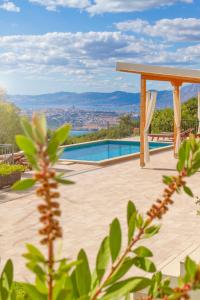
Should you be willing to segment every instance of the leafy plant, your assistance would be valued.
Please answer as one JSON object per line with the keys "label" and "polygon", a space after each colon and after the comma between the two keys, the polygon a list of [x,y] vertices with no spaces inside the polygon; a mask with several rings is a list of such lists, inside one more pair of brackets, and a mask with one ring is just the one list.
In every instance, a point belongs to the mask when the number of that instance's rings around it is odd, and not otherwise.
{"label": "leafy plant", "polygon": [[[58,187],[59,183],[73,184],[64,178],[62,174],[58,174],[52,169],[62,151],[59,146],[63,143],[71,129],[66,125],[57,130],[49,141],[47,137],[46,119],[35,114],[31,125],[27,120],[22,122],[25,134],[16,137],[17,144],[23,151],[35,170],[34,178],[20,181],[14,185],[14,189],[19,190],[31,187],[37,183],[36,194],[43,200],[38,207],[40,215],[40,221],[42,227],[38,234],[42,236],[41,243],[46,246],[47,254],[43,254],[39,249],[32,245],[27,244],[27,252],[23,255],[27,261],[27,267],[35,276],[35,282],[21,284],[25,292],[20,299],[37,300],[93,300],[130,299],[128,294],[147,289],[148,296],[144,299],[150,300],[154,299],[173,300],[189,299],[189,292],[196,289],[200,289],[200,266],[187,257],[185,263],[185,276],[179,280],[179,286],[175,289],[170,286],[170,281],[163,278],[161,272],[157,272],[153,259],[153,254],[151,250],[141,245],[137,245],[139,241],[150,238],[159,233],[160,225],[153,221],[163,217],[173,203],[173,195],[182,191],[193,197],[192,192],[186,183],[186,178],[194,175],[200,168],[200,142],[193,137],[183,143],[180,149],[176,176],[164,176],[163,181],[166,186],[160,199],[155,202],[147,212],[146,216],[142,216],[138,211],[133,202],[129,201],[127,207],[127,246],[123,249],[122,244],[123,236],[119,219],[115,218],[111,223],[108,233],[100,244],[96,259],[95,267],[92,271],[85,249],[80,250],[75,261],[64,258],[57,261],[54,254],[55,250],[55,240],[62,237],[62,229],[59,222],[59,217],[61,213],[58,200],[59,196]],[[6,292],[9,297],[4,299],[18,299],[15,287],[10,279],[10,275],[2,275],[8,279],[2,281],[6,287]],[[127,276],[132,267],[144,270],[148,276]],[[5,290],[1,288],[1,293]]]}
{"label": "leafy plant", "polygon": [[13,173],[19,172],[23,172],[25,171],[25,167],[21,165],[14,165],[4,164],[0,164],[0,176],[7,175],[9,175]]}

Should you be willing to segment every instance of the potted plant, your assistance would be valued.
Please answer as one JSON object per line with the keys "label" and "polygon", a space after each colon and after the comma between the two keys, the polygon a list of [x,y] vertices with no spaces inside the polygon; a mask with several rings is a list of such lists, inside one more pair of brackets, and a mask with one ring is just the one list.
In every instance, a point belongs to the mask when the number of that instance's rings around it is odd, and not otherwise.
{"label": "potted plant", "polygon": [[13,184],[17,181],[21,179],[21,173],[25,171],[25,167],[21,165],[14,165],[4,164],[0,164],[0,189],[1,189],[7,186],[11,186]]}

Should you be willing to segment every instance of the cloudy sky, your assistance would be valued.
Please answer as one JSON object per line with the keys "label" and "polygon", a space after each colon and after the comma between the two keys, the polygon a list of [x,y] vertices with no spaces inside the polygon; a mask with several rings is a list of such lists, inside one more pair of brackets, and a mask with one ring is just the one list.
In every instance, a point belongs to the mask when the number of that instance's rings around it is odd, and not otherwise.
{"label": "cloudy sky", "polygon": [[[138,91],[139,85],[139,78],[135,75],[115,72],[116,61],[130,61],[136,63],[143,63],[200,69],[200,0],[0,0],[0,83],[9,93],[32,94],[46,93],[60,91],[112,91],[117,90]],[[168,88],[164,84],[149,83],[149,87],[159,89]]]}

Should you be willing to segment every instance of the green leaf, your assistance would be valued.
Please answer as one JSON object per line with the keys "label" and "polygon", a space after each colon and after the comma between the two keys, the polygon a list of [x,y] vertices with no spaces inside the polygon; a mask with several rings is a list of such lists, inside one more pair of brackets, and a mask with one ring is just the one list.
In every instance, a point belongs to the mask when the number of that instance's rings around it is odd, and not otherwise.
{"label": "green leaf", "polygon": [[97,275],[99,282],[100,282],[105,273],[107,267],[110,259],[110,253],[109,242],[109,238],[107,237],[105,237],[101,244],[100,248],[97,255],[96,264],[96,269]]}
{"label": "green leaf", "polygon": [[63,144],[68,136],[71,129],[71,125],[67,124],[65,124],[56,130],[54,135],[57,140],[58,140],[60,145]]}
{"label": "green leaf", "polygon": [[43,133],[43,129],[42,131],[41,127],[37,126],[39,127],[35,126],[33,129],[34,138],[35,142],[40,143],[38,144],[44,145],[46,140],[46,137]]}
{"label": "green leaf", "polygon": [[26,283],[24,284],[23,285],[24,288],[31,300],[47,300],[47,299],[46,295],[42,294],[37,290],[35,286],[31,284]]}
{"label": "green leaf", "polygon": [[79,294],[79,293],[76,281],[76,270],[74,270],[71,275],[71,281],[73,288],[73,295],[76,300],[80,295]]}
{"label": "green leaf", "polygon": [[163,176],[163,183],[167,185],[168,185],[173,182],[173,178],[170,176]]}
{"label": "green leaf", "polygon": [[46,281],[45,280],[46,273],[45,272],[39,264],[33,260],[33,261],[28,262],[26,265],[26,267],[34,273],[38,279],[42,282]]}
{"label": "green leaf", "polygon": [[194,197],[194,195],[190,188],[187,186],[183,186],[183,189],[185,193],[191,197]]}
{"label": "green leaf", "polygon": [[13,190],[19,191],[28,189],[32,187],[33,187],[36,182],[36,180],[29,178],[27,179],[25,179],[17,181],[12,187]]}
{"label": "green leaf", "polygon": [[106,284],[106,286],[114,283],[123,277],[130,269],[133,265],[133,258],[127,257],[125,259],[119,268],[115,271],[110,279],[106,281],[105,286]]}
{"label": "green leaf", "polygon": [[137,214],[135,211],[131,216],[129,220],[128,227],[128,243],[129,245],[134,235],[135,230],[136,226],[136,220]]}
{"label": "green leaf", "polygon": [[58,183],[65,184],[65,185],[74,184],[74,182],[70,180],[62,178],[63,177],[56,176],[55,179]]}
{"label": "green leaf", "polygon": [[110,249],[112,260],[112,262],[114,262],[118,256],[121,248],[121,241],[122,237],[120,223],[118,219],[116,219],[118,218],[114,219],[110,226],[110,230],[109,239]]}
{"label": "green leaf", "polygon": [[54,276],[55,282],[54,280],[53,296],[53,300],[58,300],[58,298],[62,296],[59,296],[65,294],[65,297],[60,299],[69,300],[76,299],[78,298],[78,294],[77,296],[73,298],[74,294],[72,293],[74,292],[73,289],[72,279],[66,273],[62,273],[62,274],[63,275],[59,276],[59,280],[58,278]]}
{"label": "green leaf", "polygon": [[131,297],[129,292],[125,297],[125,300],[131,300]]}
{"label": "green leaf", "polygon": [[33,245],[31,244],[27,244],[26,246],[27,248],[29,253],[33,256],[36,261],[45,263],[46,261],[46,260],[44,256],[40,250]]}
{"label": "green leaf", "polygon": [[136,213],[136,208],[133,202],[131,201],[129,201],[127,207],[127,225],[129,225],[130,217],[131,219],[132,215]]}
{"label": "green leaf", "polygon": [[43,113],[34,113],[32,119],[33,128],[33,132],[34,140],[43,145],[44,144],[46,143],[47,133],[46,117],[45,116]]}
{"label": "green leaf", "polygon": [[91,285],[91,275],[88,261],[87,256],[84,250],[82,249],[79,253],[77,259],[77,260],[81,262],[81,263],[77,265],[75,275],[76,273],[76,282],[77,286],[80,296],[85,295],[86,295],[89,293]]}
{"label": "green leaf", "polygon": [[59,293],[57,297],[56,296],[56,300],[62,300],[67,299],[67,297],[69,293],[70,292],[66,289],[62,289]]}
{"label": "green leaf", "polygon": [[6,281],[6,286],[7,284],[9,289],[10,289],[12,285],[13,281],[13,264],[11,260],[9,259],[6,263],[1,275],[1,279],[3,280],[2,284],[4,285],[5,282],[3,281]]}
{"label": "green leaf", "polygon": [[56,157],[56,153],[59,146],[59,141],[53,136],[50,140],[48,145],[47,152],[52,159],[55,157]]}
{"label": "green leaf", "polygon": [[36,276],[35,286],[40,293],[46,295],[48,294],[48,289],[46,285],[45,280],[41,280],[41,276]]}
{"label": "green leaf", "polygon": [[185,262],[185,266],[186,276],[190,277],[189,278],[189,280],[193,280],[195,277],[197,270],[197,266],[195,262],[188,256],[187,255]]}
{"label": "green leaf", "polygon": [[152,251],[147,248],[143,246],[140,246],[132,251],[139,257],[152,257],[153,255]]}
{"label": "green leaf", "polygon": [[44,113],[42,113],[42,115],[41,113],[39,117],[40,123],[39,121],[40,125],[40,128],[42,131],[43,136],[46,137],[47,133],[47,125],[46,118]]}
{"label": "green leaf", "polygon": [[16,142],[18,146],[21,150],[25,152],[25,154],[31,155],[35,155],[36,154],[36,150],[35,146],[31,140],[27,137],[22,135],[16,135]]}
{"label": "green leaf", "polygon": [[153,225],[145,229],[144,239],[145,238],[149,238],[155,235],[159,232],[160,228],[160,225]]}
{"label": "green leaf", "polygon": [[143,222],[144,222],[143,218],[141,214],[138,214],[136,220],[136,226],[138,229],[142,228]]}
{"label": "green leaf", "polygon": [[9,295],[9,291],[4,287],[1,287],[1,291],[0,289],[1,293],[0,295],[2,298],[2,300],[8,300]]}
{"label": "green leaf", "polygon": [[37,158],[31,155],[26,154],[26,157],[28,161],[32,168],[36,169],[34,170],[39,170],[39,168]]}
{"label": "green leaf", "polygon": [[24,132],[29,139],[33,139],[33,132],[32,127],[30,123],[27,118],[22,118],[21,121],[21,125],[23,129]]}
{"label": "green leaf", "polygon": [[[63,300],[72,299],[70,293],[70,292],[72,292],[67,289],[62,289],[59,293],[55,300]],[[68,298],[69,295],[70,298]]]}
{"label": "green leaf", "polygon": [[128,279],[117,283],[111,286],[106,292],[105,296],[104,296],[100,299],[104,300],[108,300],[119,299],[124,296],[128,294],[127,293],[140,291],[144,289],[148,286],[150,285],[151,281],[150,279],[141,277],[133,277]]}
{"label": "green leaf", "polygon": [[180,147],[179,152],[179,160],[177,165],[177,169],[180,173],[182,171],[185,164],[186,156],[186,141],[184,141]]}
{"label": "green leaf", "polygon": [[137,267],[144,270],[144,271],[152,273],[156,271],[156,268],[153,262],[147,258],[145,257],[134,257],[133,260],[133,264]]}
{"label": "green leaf", "polygon": [[49,155],[51,160],[53,163],[58,160],[60,153],[61,153],[58,148],[59,148],[60,145],[62,145],[68,136],[71,128],[71,126],[67,124],[64,125],[56,130],[53,135],[49,142],[48,146],[47,151]]}

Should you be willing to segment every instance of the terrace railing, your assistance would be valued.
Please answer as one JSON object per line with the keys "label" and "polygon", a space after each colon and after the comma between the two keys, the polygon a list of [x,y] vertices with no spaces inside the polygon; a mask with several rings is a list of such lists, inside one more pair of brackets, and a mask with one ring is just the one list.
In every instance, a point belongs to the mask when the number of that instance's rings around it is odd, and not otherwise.
{"label": "terrace railing", "polygon": [[[164,120],[162,125],[161,121],[159,125],[156,129],[152,126],[150,126],[149,132],[152,133],[169,132],[173,132],[174,128],[173,122],[168,122],[167,124],[165,120]],[[199,122],[196,118],[196,120],[186,119],[182,119],[181,124],[181,130],[184,131],[188,129],[193,129],[193,133],[197,133],[199,124]],[[134,121],[134,123],[133,134],[134,132],[136,136],[137,135],[139,134],[140,124],[140,120],[138,119]]]}
{"label": "terrace railing", "polygon": [[13,145],[11,144],[0,144],[0,163],[4,163],[13,164],[14,160],[14,152]]}
{"label": "terrace railing", "polygon": [[192,128],[194,129],[194,133],[197,133],[199,124],[199,121],[197,120],[193,120],[183,119],[181,123],[181,126],[182,130],[186,130]]}

